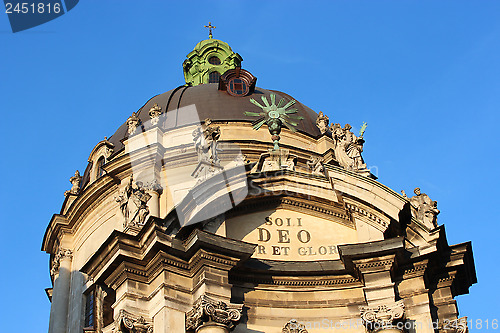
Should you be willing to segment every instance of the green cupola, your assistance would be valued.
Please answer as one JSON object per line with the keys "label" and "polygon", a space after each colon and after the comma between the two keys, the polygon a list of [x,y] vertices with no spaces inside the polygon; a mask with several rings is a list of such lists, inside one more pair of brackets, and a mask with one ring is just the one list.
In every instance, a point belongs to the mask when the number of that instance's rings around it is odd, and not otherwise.
{"label": "green cupola", "polygon": [[209,83],[218,83],[220,76],[230,69],[234,69],[241,66],[242,57],[237,53],[233,52],[230,46],[221,40],[213,39],[210,32],[209,39],[201,41],[195,46],[194,50],[187,55],[187,59],[183,62],[183,69],[186,84],[192,86]]}

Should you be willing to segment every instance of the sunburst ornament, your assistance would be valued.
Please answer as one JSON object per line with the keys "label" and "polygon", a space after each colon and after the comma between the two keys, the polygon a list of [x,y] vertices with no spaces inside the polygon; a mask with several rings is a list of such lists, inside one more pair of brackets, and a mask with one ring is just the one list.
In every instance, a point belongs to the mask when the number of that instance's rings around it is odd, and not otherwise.
{"label": "sunburst ornament", "polygon": [[287,109],[297,102],[293,99],[287,103],[283,97],[276,105],[276,94],[270,93],[270,103],[265,96],[261,97],[264,106],[252,98],[250,102],[264,110],[261,112],[256,112],[246,111],[245,115],[249,116],[262,117],[254,122],[253,127],[257,131],[263,124],[267,124],[270,133],[273,141],[275,150],[279,150],[279,143],[281,130],[284,125],[293,132],[295,132],[299,121],[305,118],[301,116],[293,115],[299,111],[295,108],[291,109]]}

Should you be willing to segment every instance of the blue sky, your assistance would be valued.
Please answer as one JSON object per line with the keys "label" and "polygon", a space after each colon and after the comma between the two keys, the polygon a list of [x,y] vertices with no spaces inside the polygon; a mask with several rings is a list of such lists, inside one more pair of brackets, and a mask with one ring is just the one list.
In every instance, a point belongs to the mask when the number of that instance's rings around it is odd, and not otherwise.
{"label": "blue sky", "polygon": [[88,156],[96,143],[112,133],[151,97],[183,84],[182,61],[198,42],[209,35],[203,26],[210,21],[216,26],[214,37],[225,41],[244,58],[243,67],[257,76],[259,87],[284,91],[312,109],[325,112],[332,122],[347,123],[358,129],[365,120],[368,124],[364,156],[366,162],[378,173],[379,181],[397,191],[403,189],[410,194],[416,185],[437,202],[441,213],[437,222],[445,225],[450,244],[472,240],[478,280],[468,295],[457,297],[460,314],[483,320],[498,319],[498,230],[497,194],[499,187],[498,133],[500,101],[500,1],[494,1],[235,1],[179,2],[157,1],[82,1],[69,13],[36,28],[12,34],[5,12],[0,14],[0,109],[4,131],[4,143],[0,169],[4,177],[0,194],[2,239],[0,243],[3,297],[0,307],[1,322],[14,324],[18,332],[47,332],[50,306],[43,289],[50,286],[47,255],[40,251],[43,234],[52,214],[58,213],[75,169],[84,170]]}

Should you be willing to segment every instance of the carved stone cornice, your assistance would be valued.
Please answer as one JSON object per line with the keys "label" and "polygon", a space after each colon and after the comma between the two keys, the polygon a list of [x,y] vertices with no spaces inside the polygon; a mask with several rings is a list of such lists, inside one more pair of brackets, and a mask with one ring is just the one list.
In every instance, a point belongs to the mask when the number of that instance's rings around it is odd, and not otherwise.
{"label": "carved stone cornice", "polygon": [[297,320],[293,319],[286,323],[282,330],[282,333],[308,333],[304,324],[298,322]]}
{"label": "carved stone cornice", "polygon": [[224,302],[215,300],[203,294],[195,303],[192,310],[186,313],[186,331],[193,332],[195,331],[205,324],[210,323],[218,323],[226,326],[228,330],[232,329],[237,324],[241,317],[242,305],[236,305],[232,304],[228,305]]}
{"label": "carved stone cornice", "polygon": [[61,260],[65,258],[72,259],[72,251],[68,249],[59,249],[59,250],[55,255],[53,259],[52,264],[51,270],[50,272],[51,276],[54,276],[59,270]]}
{"label": "carved stone cornice", "polygon": [[117,332],[126,333],[153,333],[153,325],[151,321],[146,319],[141,316],[136,316],[129,313],[124,310],[120,310],[120,313],[116,321],[115,325]]}
{"label": "carved stone cornice", "polygon": [[363,322],[367,329],[371,331],[377,331],[383,329],[392,328],[395,322],[396,321],[403,318],[404,314],[404,304],[403,299],[392,304],[385,304],[372,307],[360,306],[360,315]]}

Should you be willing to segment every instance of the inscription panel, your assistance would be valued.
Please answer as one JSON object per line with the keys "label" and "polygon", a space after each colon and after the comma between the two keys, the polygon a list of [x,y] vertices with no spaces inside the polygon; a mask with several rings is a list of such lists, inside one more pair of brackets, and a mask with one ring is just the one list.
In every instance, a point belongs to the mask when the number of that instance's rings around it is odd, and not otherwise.
{"label": "inscription panel", "polygon": [[227,237],[257,244],[253,257],[263,259],[290,261],[307,261],[339,259],[338,245],[358,242],[356,230],[335,222],[284,209],[273,211],[264,211],[228,219],[226,223],[226,233]]}

